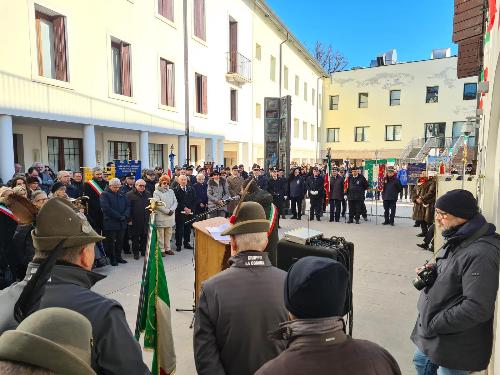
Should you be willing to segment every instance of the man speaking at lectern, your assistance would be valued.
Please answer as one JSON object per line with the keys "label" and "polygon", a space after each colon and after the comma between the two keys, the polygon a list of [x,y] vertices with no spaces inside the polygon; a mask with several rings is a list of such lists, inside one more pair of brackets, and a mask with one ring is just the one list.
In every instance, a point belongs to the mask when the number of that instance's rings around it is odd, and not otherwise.
{"label": "man speaking at lectern", "polygon": [[265,363],[278,355],[284,348],[284,342],[274,342],[267,338],[267,333],[288,317],[282,297],[286,273],[272,266],[267,253],[263,252],[267,244],[267,234],[270,224],[261,205],[255,202],[244,202],[236,208],[230,221],[232,225],[221,234],[231,236],[231,257],[229,261],[230,267],[204,282],[201,289],[199,303],[196,311],[194,331],[194,353],[196,367],[199,375],[251,375]]}

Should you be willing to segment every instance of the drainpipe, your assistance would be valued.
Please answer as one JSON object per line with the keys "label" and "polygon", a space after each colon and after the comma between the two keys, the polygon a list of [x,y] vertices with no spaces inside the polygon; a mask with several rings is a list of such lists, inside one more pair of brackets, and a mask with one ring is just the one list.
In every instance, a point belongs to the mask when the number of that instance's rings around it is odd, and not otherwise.
{"label": "drainpipe", "polygon": [[[183,22],[184,26],[183,30],[184,34],[184,80],[185,102],[185,125],[186,147],[186,164],[190,165],[190,124],[189,101],[189,51],[188,40],[187,5],[187,0],[183,0]],[[179,160],[179,164],[183,162]]]}
{"label": "drainpipe", "polygon": [[[279,96],[280,100],[281,98],[282,92],[281,94],[282,86],[282,47],[284,43],[286,43],[289,39],[289,35],[287,31],[286,38],[286,39],[280,43],[279,52]],[[280,109],[280,114],[281,112],[281,107]]]}
{"label": "drainpipe", "polygon": [[319,76],[317,79],[316,96],[316,146],[315,144],[316,152],[316,161],[318,161],[319,157],[319,151],[320,153],[319,146],[319,80],[324,78],[323,76]]}

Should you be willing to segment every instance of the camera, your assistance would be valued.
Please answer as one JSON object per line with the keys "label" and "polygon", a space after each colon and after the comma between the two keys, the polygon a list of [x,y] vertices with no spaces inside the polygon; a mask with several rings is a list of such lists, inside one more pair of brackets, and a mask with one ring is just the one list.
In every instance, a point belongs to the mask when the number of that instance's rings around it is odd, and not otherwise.
{"label": "camera", "polygon": [[418,273],[416,278],[412,281],[413,285],[416,289],[420,291],[426,287],[431,287],[435,281],[437,277],[437,272],[436,265],[432,264],[426,263],[421,271]]}

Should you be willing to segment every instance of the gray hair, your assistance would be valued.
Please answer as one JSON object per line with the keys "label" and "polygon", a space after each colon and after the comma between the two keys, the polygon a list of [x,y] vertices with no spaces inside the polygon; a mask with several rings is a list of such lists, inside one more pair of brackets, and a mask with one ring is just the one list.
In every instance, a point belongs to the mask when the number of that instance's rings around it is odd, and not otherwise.
{"label": "gray hair", "polygon": [[260,232],[258,233],[251,233],[234,235],[234,240],[236,243],[239,252],[251,250],[262,251],[265,249],[268,243],[267,233]]}
{"label": "gray hair", "polygon": [[109,182],[109,186],[117,185],[121,185],[121,183],[120,179],[116,178],[112,178]]}
{"label": "gray hair", "polygon": [[36,201],[37,197],[40,195],[45,194],[43,195],[47,196],[46,192],[42,190],[37,190],[32,193],[31,199],[33,202]]}
{"label": "gray hair", "polygon": [[141,183],[145,184],[146,183],[145,180],[141,179],[137,179],[139,180],[136,180],[135,185],[137,188],[137,185]]}
{"label": "gray hair", "polygon": [[70,173],[69,172],[65,170],[60,170],[62,171],[58,171],[57,176],[58,181],[62,176],[66,174],[70,175]]}

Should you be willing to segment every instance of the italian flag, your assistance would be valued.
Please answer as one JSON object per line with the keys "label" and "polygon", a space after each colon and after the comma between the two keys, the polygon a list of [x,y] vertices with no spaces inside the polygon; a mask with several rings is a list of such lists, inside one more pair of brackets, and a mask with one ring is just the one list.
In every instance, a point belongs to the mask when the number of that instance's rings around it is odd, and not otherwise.
{"label": "italian flag", "polygon": [[324,181],[325,197],[326,203],[330,202],[329,201],[330,193],[330,178],[332,170],[331,159],[331,158],[328,154],[328,161],[327,168]]}
{"label": "italian flag", "polygon": [[270,228],[267,234],[267,236],[270,236],[275,227],[276,223],[277,215],[277,210],[274,204],[272,202],[271,205],[268,219],[270,222]]}
{"label": "italian flag", "polygon": [[152,368],[152,375],[169,375],[175,373],[176,365],[176,359],[172,332],[170,304],[167,282],[162,259],[157,241],[157,234],[156,225],[150,223],[149,240],[149,251],[147,269],[144,279],[142,281],[144,284],[144,302],[142,306],[140,326],[141,332],[145,332],[144,337],[144,348],[154,350]]}

